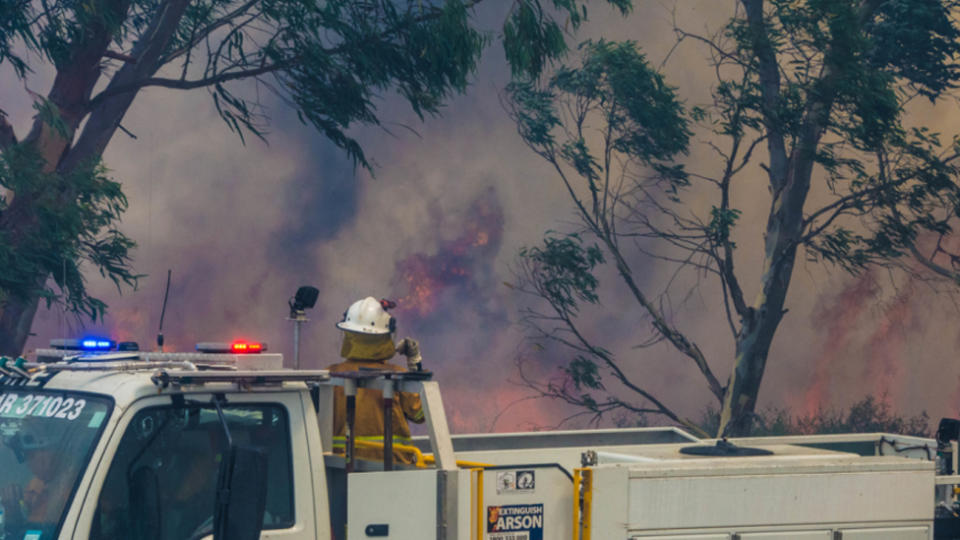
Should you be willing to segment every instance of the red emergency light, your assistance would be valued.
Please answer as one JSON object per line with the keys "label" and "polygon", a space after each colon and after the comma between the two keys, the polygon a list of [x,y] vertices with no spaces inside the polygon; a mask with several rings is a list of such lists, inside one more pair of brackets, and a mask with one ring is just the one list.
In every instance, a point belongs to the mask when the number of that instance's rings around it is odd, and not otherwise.
{"label": "red emergency light", "polygon": [[205,342],[197,343],[196,350],[201,353],[242,354],[255,354],[263,352],[267,350],[267,344],[263,342],[253,342],[238,340],[231,343],[221,342]]}
{"label": "red emergency light", "polygon": [[257,342],[253,342],[237,341],[231,344],[231,352],[238,354],[260,353],[265,349],[264,344]]}

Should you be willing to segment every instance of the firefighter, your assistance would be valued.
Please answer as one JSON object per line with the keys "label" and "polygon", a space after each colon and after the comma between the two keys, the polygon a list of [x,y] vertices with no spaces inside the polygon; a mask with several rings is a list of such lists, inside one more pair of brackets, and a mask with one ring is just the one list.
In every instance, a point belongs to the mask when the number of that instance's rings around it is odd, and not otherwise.
{"label": "firefighter", "polygon": [[[406,357],[408,371],[421,371],[421,358],[418,342],[406,337],[398,343],[394,342],[393,335],[396,329],[396,319],[386,311],[396,305],[392,302],[368,297],[354,303],[350,306],[337,326],[343,332],[340,356],[346,360],[329,367],[330,372],[354,372],[368,370],[404,371],[403,367],[387,362],[398,352]],[[361,388],[357,391],[354,435],[355,441],[367,441],[383,443],[384,415],[381,391]],[[417,423],[425,421],[419,395],[397,391],[392,406],[393,445],[411,445],[409,421]],[[346,416],[345,398],[342,387],[335,388],[334,414],[334,451],[340,453],[345,452]],[[381,449],[356,445],[357,458],[380,460],[383,454]],[[410,453],[395,448],[393,455],[396,462],[410,464],[415,463],[415,457]]]}
{"label": "firefighter", "polygon": [[26,538],[28,530],[35,529],[46,535],[55,530],[62,511],[70,494],[70,486],[66,484],[76,477],[70,469],[72,464],[71,460],[58,459],[57,451],[53,439],[25,421],[20,430],[8,444],[19,454],[18,458],[26,462],[31,477],[24,485],[13,483],[4,486],[0,491],[0,502],[3,506],[7,538]]}

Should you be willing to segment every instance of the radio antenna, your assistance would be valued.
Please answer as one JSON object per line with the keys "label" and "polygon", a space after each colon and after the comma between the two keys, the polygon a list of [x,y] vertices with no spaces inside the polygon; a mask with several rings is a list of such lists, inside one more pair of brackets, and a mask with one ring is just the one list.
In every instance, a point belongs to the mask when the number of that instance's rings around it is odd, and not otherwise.
{"label": "radio antenna", "polygon": [[168,272],[165,290],[162,306],[159,327],[157,338],[157,346],[160,352],[163,352],[164,339],[163,330],[163,325],[168,297],[170,288],[172,269],[168,269]]}

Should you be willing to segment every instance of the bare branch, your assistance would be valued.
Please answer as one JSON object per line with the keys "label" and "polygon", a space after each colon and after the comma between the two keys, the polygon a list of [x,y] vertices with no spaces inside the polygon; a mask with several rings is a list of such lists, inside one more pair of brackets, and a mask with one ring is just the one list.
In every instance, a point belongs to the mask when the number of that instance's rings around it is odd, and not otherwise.
{"label": "bare branch", "polygon": [[[837,218],[854,210],[858,213],[863,213],[857,209],[873,196],[881,194],[888,190],[897,188],[915,179],[915,175],[901,175],[892,180],[890,175],[885,173],[885,168],[881,166],[879,183],[869,188],[850,193],[841,197],[813,212],[803,220],[803,230],[807,231],[800,239],[800,243],[807,243],[827,229]],[[943,157],[942,164],[948,164],[960,158],[960,153],[952,153]],[[816,221],[826,215],[823,222],[814,227]]]}
{"label": "bare branch", "polygon": [[960,284],[960,272],[949,269],[934,262],[932,256],[929,258],[921,253],[914,244],[911,244],[909,248],[914,257],[925,267],[933,272],[954,282]]}
{"label": "bare branch", "polygon": [[106,50],[103,55],[104,57],[119,60],[130,63],[136,63],[137,59],[130,55],[122,53],[109,50]]}
{"label": "bare branch", "polygon": [[[134,47],[131,55],[139,60],[135,63],[125,63],[116,73],[103,91],[95,98],[87,102],[86,109],[90,113],[84,126],[72,149],[59,163],[58,169],[69,170],[86,160],[102,154],[136,95],[139,82],[153,75],[158,68],[157,60],[173,35],[191,0],[168,0],[158,9],[145,30],[141,39]],[[102,49],[98,54],[99,59],[103,54]]]}
{"label": "bare branch", "polygon": [[206,87],[234,80],[253,77],[274,72],[283,68],[287,63],[275,63],[252,69],[236,71],[223,72],[213,76],[201,79],[191,80],[174,79],[153,77],[145,78],[134,83],[128,84],[106,89],[91,100],[91,109],[105,100],[113,96],[136,91],[143,88],[153,86],[184,90]]}
{"label": "bare branch", "polygon": [[743,60],[718,46],[713,39],[696,34],[688,32],[680,28],[675,26],[674,31],[678,36],[678,42],[686,38],[690,38],[705,44],[719,57],[738,65],[746,66]]}
{"label": "bare branch", "polygon": [[[684,35],[677,33],[677,38],[671,48],[663,58],[658,68],[658,71],[662,71],[674,53],[686,38]],[[675,31],[678,28],[676,6],[673,6],[671,13],[671,17]]]}
{"label": "bare branch", "polygon": [[614,258],[617,270],[635,298],[651,317],[654,328],[659,332],[680,352],[692,359],[705,378],[712,393],[719,399],[723,398],[724,390],[712,371],[699,347],[667,321],[659,310],[654,306],[640,289],[633,277],[632,270],[617,248],[611,242],[605,241]]}
{"label": "bare branch", "polygon": [[131,138],[135,140],[139,139],[138,138],[135,134],[130,131],[121,124],[117,124],[117,128]]}
{"label": "bare branch", "polygon": [[[717,257],[717,261],[720,267],[720,272],[724,287],[728,290],[730,298],[737,313],[742,319],[749,316],[750,310],[745,300],[743,291],[740,285],[734,269],[733,244],[728,235],[720,239],[723,252],[723,258]],[[725,165],[725,169],[720,186],[721,192],[721,211],[723,220],[730,209],[730,188],[734,172],[735,163],[743,136],[737,136],[733,138],[732,147]]]}
{"label": "bare branch", "polygon": [[540,393],[545,397],[558,399],[579,407],[587,408],[598,417],[604,413],[617,408],[625,408],[634,412],[642,412],[662,415],[706,437],[702,429],[689,419],[681,417],[651,393],[631,381],[607,352],[594,346],[588,342],[570,318],[561,316],[567,328],[586,349],[590,350],[590,354],[601,361],[613,374],[618,381],[632,391],[638,394],[653,404],[655,408],[636,407],[610,395],[605,402],[593,404],[589,406],[582,393],[573,393],[569,386],[569,380],[565,379],[561,385],[550,383],[544,384],[527,376],[522,369],[522,363],[518,363],[521,378],[526,386]]}
{"label": "bare branch", "polygon": [[643,247],[638,244],[634,248],[644,255],[653,259],[669,262],[677,265],[679,271],[685,267],[691,267],[707,273],[719,274],[718,270],[706,264],[693,261],[693,257],[698,253],[692,250],[690,255],[683,259],[657,253]]}
{"label": "bare branch", "polygon": [[171,52],[160,60],[160,64],[163,65],[187,53],[218,29],[225,25],[230,23],[233,19],[242,15],[251,8],[257,4],[260,0],[248,0],[248,1],[192,35],[191,39],[181,47]]}
{"label": "bare branch", "polygon": [[767,135],[761,135],[753,140],[748,147],[739,165],[738,165],[731,170],[731,176],[738,174],[750,161],[754,149],[762,142],[766,139]]}

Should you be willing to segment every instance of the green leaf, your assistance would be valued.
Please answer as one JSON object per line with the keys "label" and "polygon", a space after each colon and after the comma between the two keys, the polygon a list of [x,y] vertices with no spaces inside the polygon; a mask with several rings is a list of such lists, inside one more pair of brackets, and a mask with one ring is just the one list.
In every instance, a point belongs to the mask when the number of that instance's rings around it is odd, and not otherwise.
{"label": "green leaf", "polygon": [[541,295],[560,311],[565,313],[574,314],[579,310],[578,303],[583,302],[595,304],[600,301],[596,291],[599,283],[592,272],[596,266],[604,262],[603,254],[597,245],[584,246],[582,240],[577,234],[557,235],[548,232],[542,246],[523,248],[520,252],[520,256],[529,262],[530,276]]}
{"label": "green leaf", "polygon": [[[88,265],[117,285],[135,287],[141,276],[131,269],[131,253],[136,244],[117,228],[128,203],[119,183],[110,179],[105,168],[97,162],[89,163],[65,175],[43,172],[43,161],[32,147],[22,144],[6,149],[0,156],[0,185],[32,200],[38,226],[25,232],[26,236],[15,242],[0,229],[0,280],[0,298],[40,296],[49,304],[59,303],[72,312],[96,320],[103,316],[107,304],[87,293],[84,267]],[[37,281],[37,275],[53,277],[52,284],[46,280]],[[6,205],[0,205],[1,213]]]}

